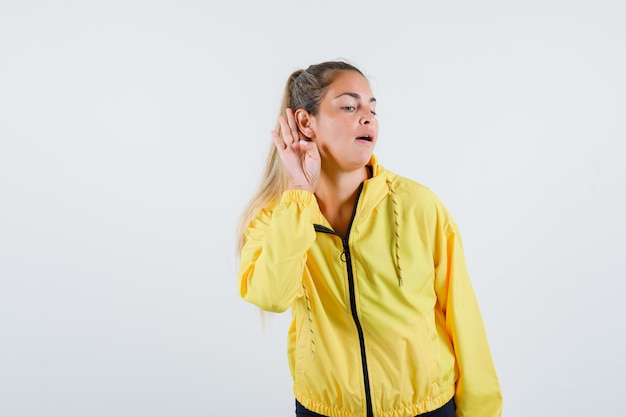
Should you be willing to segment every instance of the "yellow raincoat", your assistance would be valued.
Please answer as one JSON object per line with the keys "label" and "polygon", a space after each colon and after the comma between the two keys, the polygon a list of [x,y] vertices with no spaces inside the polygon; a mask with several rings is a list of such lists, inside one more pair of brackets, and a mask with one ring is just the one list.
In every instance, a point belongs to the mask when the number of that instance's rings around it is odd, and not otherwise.
{"label": "yellow raincoat", "polygon": [[247,230],[238,273],[240,293],[243,298],[267,311],[282,312],[291,307],[292,319],[288,337],[288,355],[296,399],[310,410],[331,417],[410,417],[439,408],[454,396],[457,417],[501,417],[502,398],[481,315],[466,267],[460,236],[455,223],[438,198],[427,187],[383,169],[372,156],[372,177],[364,182],[360,191],[346,239],[336,235],[320,211],[315,196],[308,191],[292,190],[285,191],[280,200],[260,211]]}

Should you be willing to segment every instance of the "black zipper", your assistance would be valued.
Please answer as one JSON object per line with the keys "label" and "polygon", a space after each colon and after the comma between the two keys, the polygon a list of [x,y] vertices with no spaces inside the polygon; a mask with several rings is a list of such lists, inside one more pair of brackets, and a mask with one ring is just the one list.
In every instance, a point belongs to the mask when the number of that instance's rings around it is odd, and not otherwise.
{"label": "black zipper", "polygon": [[345,239],[331,229],[321,225],[315,224],[314,227],[316,231],[335,235],[339,237],[342,241],[343,248],[342,259],[346,264],[348,277],[350,304],[352,316],[358,332],[362,363],[362,367],[364,382],[367,417],[374,417],[373,411],[370,387],[369,382],[369,375],[366,357],[366,352],[364,342],[364,337],[363,330],[357,312],[353,270],[352,271],[351,256],[348,241],[353,221],[355,217],[359,199],[363,187],[362,183],[358,190],[355,204]]}

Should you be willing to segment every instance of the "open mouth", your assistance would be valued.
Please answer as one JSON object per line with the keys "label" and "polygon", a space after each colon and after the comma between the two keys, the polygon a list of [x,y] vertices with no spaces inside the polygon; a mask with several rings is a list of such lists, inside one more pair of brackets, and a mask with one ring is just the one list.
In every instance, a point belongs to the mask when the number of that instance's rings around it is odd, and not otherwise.
{"label": "open mouth", "polygon": [[358,140],[363,140],[371,142],[372,141],[372,137],[370,136],[361,136],[356,138]]}

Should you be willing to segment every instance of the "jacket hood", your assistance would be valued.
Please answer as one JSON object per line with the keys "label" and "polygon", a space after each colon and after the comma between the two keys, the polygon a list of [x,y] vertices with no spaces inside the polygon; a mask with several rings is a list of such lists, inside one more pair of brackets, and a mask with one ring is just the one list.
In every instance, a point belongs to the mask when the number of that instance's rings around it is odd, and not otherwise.
{"label": "jacket hood", "polygon": [[[399,219],[401,218],[399,210],[400,210],[393,184],[392,177],[396,176],[382,167],[379,163],[376,156],[372,155],[369,164],[372,169],[372,178],[365,183],[368,184],[368,191],[370,191],[370,187],[368,183],[371,183],[376,195],[380,196],[380,198],[370,200],[370,202],[380,202],[380,199],[387,197],[393,214],[393,242],[395,255],[394,260],[398,278],[398,285],[402,287],[403,283],[402,270],[400,260],[400,226]],[[366,207],[365,210],[370,210],[371,208]]]}

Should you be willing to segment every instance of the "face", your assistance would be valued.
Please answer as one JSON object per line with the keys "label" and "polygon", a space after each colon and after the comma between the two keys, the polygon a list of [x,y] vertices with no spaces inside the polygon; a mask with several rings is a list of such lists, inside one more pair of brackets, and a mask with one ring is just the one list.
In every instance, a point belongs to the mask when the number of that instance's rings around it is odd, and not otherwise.
{"label": "face", "polygon": [[338,74],[320,103],[318,114],[310,117],[310,137],[316,144],[319,149],[322,161],[322,169],[329,170],[351,171],[364,167],[370,160],[378,135],[378,123],[376,119],[376,101],[368,82],[359,72],[349,71],[343,71]]}

